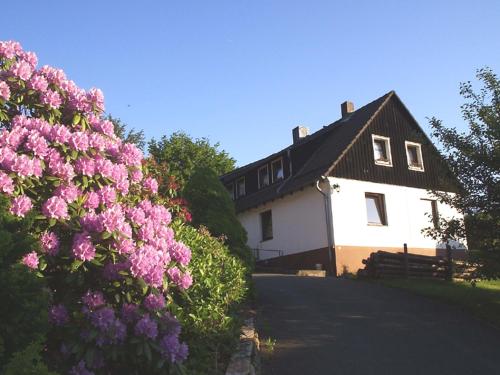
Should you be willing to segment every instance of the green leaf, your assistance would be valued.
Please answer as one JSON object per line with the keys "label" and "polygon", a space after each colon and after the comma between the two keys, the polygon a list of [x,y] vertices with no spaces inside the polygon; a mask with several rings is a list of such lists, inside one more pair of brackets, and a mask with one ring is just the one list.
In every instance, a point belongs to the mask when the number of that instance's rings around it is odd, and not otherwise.
{"label": "green leaf", "polygon": [[73,123],[73,125],[77,125],[80,121],[81,119],[81,115],[78,113],[76,113],[73,117],[72,125]]}
{"label": "green leaf", "polygon": [[50,218],[49,223],[49,227],[53,227],[56,223],[58,221],[54,218]]}
{"label": "green leaf", "polygon": [[101,237],[104,241],[105,240],[111,237],[112,235],[112,233],[108,232],[104,232]]}
{"label": "green leaf", "polygon": [[71,268],[72,272],[76,271],[83,263],[85,261],[79,260],[74,260],[71,266]]}

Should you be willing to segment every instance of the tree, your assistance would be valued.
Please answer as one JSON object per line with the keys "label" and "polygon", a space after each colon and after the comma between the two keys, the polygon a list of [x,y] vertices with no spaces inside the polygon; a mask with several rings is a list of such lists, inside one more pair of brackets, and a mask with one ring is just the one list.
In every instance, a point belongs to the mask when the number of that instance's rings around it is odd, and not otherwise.
{"label": "tree", "polygon": [[489,68],[484,68],[477,71],[476,76],[483,86],[477,92],[470,81],[460,84],[460,93],[466,102],[461,106],[462,116],[468,126],[467,132],[460,132],[455,128],[445,127],[442,122],[434,117],[429,120],[433,135],[439,142],[442,155],[460,183],[460,191],[456,194],[434,192],[439,199],[455,208],[465,216],[464,220],[445,220],[441,218],[440,231],[434,231],[434,236],[444,240],[463,237],[466,232],[470,249],[474,250],[472,259],[479,261],[480,267],[479,272],[482,277],[500,277],[500,109],[500,82],[496,74]]}
{"label": "tree", "polygon": [[163,136],[159,142],[154,139],[149,142],[149,153],[154,158],[157,163],[167,162],[169,169],[169,173],[177,178],[181,186],[185,186],[191,176],[196,168],[205,168],[213,170],[217,176],[230,172],[235,166],[235,161],[225,150],[219,150],[220,144],[216,143],[212,145],[207,138],[201,138],[193,139],[186,133],[181,131],[173,133],[170,137]]}
{"label": "tree", "polygon": [[144,148],[146,144],[144,132],[143,130],[137,131],[133,128],[132,128],[127,131],[128,126],[121,121],[121,119],[113,117],[110,113],[106,118],[113,123],[115,135],[120,138],[123,142],[134,144],[140,149],[144,151]]}
{"label": "tree", "polygon": [[235,211],[234,204],[226,189],[220,181],[217,175],[213,170],[204,168],[197,168],[194,172],[184,190],[184,194],[191,211],[193,224],[206,226],[213,235],[225,237],[228,246],[233,253],[249,264],[251,258],[250,251],[246,245],[247,239],[247,233],[237,218]]}

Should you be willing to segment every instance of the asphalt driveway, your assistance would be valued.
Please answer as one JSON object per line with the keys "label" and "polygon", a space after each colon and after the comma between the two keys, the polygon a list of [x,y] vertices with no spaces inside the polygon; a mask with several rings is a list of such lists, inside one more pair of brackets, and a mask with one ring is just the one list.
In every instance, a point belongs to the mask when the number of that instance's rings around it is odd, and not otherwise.
{"label": "asphalt driveway", "polygon": [[500,374],[500,332],[454,307],[400,290],[393,289],[370,283],[343,279],[299,277],[295,276],[258,274],[254,276],[259,311],[257,326],[261,339],[269,337],[276,340],[273,353],[263,355],[262,363],[263,375],[283,375],[364,374],[389,375],[393,374],[460,375]]}

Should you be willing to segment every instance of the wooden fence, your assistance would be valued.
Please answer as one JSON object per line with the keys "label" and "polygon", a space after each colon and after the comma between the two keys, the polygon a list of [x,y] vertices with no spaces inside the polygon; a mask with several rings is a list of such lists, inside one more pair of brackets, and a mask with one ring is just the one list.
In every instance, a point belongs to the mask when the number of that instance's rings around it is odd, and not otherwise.
{"label": "wooden fence", "polygon": [[427,256],[408,253],[406,243],[403,252],[397,253],[393,253],[382,251],[373,252],[368,259],[363,260],[363,264],[365,264],[365,268],[359,271],[359,275],[363,276],[379,278],[407,278],[411,277],[418,278],[436,278],[440,279],[451,280],[453,276],[453,265],[451,257],[451,249],[448,249],[446,258],[439,256]]}

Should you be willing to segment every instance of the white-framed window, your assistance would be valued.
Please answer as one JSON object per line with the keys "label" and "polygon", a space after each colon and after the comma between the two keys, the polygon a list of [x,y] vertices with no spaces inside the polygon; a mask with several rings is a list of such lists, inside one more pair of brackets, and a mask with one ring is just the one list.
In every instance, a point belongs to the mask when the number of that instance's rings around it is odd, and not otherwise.
{"label": "white-framed window", "polygon": [[233,201],[235,198],[234,184],[232,183],[225,185],[226,189],[227,189],[228,193]]}
{"label": "white-framed window", "polygon": [[372,134],[372,141],[374,157],[375,164],[380,165],[392,167],[392,160],[390,142],[390,138],[382,136]]}
{"label": "white-framed window", "polygon": [[424,171],[424,167],[422,155],[422,151],[421,144],[407,141],[405,141],[405,145],[408,165],[409,170]]}
{"label": "white-framed window", "polygon": [[242,177],[238,179],[236,183],[236,197],[238,198],[243,196],[246,194],[245,183],[245,177]]}
{"label": "white-framed window", "polygon": [[273,237],[272,213],[272,211],[270,210],[266,210],[268,211],[261,212],[260,215],[261,223],[262,241],[266,241],[272,239]]}
{"label": "white-framed window", "polygon": [[273,183],[277,181],[282,180],[284,177],[283,162],[283,158],[278,158],[280,159],[274,160],[271,164],[271,173],[272,181]]}
{"label": "white-framed window", "polygon": [[258,169],[258,185],[259,189],[263,188],[269,185],[269,177],[268,168],[267,164]]}
{"label": "white-framed window", "polygon": [[365,193],[365,197],[367,213],[367,221],[368,225],[387,226],[387,215],[385,202],[385,198],[383,194],[373,193]]}

